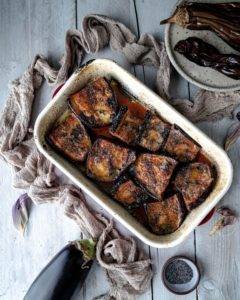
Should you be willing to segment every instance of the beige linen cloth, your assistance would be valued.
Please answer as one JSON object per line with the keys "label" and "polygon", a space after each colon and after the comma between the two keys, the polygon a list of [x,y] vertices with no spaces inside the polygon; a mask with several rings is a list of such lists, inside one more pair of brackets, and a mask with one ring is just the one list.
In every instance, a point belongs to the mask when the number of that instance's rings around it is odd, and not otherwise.
{"label": "beige linen cloth", "polygon": [[123,24],[105,16],[99,15],[89,15],[83,18],[82,31],[74,30],[66,31],[65,52],[59,71],[51,68],[44,57],[37,55],[32,63],[20,78],[12,82],[10,93],[0,119],[0,156],[14,169],[13,186],[19,188],[28,189],[28,194],[36,205],[46,202],[58,201],[64,208],[65,214],[77,222],[81,231],[87,235],[98,239],[97,248],[97,259],[101,266],[105,268],[111,287],[109,294],[104,296],[107,299],[130,299],[135,295],[145,292],[150,285],[152,274],[149,258],[137,248],[136,243],[132,238],[121,237],[113,227],[112,222],[108,222],[105,218],[95,213],[88,208],[85,202],[84,196],[80,190],[72,186],[60,185],[52,165],[37,150],[29,128],[32,108],[36,92],[40,87],[44,79],[51,85],[55,85],[65,82],[74,69],[81,64],[83,57],[86,53],[96,53],[109,44],[112,50],[122,53],[130,63],[154,66],[157,70],[156,84],[158,93],[173,105],[190,119],[196,122],[206,120],[214,121],[231,115],[234,109],[238,106],[240,101],[239,92],[228,94],[218,94],[202,90],[197,93],[194,102],[187,100],[172,100],[168,89],[170,81],[170,63],[163,43],[157,41],[151,34],[143,34],[138,41],[136,36]]}

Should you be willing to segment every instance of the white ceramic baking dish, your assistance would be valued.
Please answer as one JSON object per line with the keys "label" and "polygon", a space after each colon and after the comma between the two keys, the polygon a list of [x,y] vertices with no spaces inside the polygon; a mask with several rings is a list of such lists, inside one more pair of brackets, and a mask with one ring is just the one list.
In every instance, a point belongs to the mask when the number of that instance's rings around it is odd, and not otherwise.
{"label": "white ceramic baking dish", "polygon": [[[38,148],[43,154],[78,186],[112,215],[140,239],[147,244],[154,247],[163,248],[171,247],[176,245],[183,241],[189,234],[214,207],[227,191],[230,186],[232,179],[232,165],[226,153],[201,131],[166,102],[129,73],[114,62],[106,59],[96,59],[78,70],[71,76],[60,90],[40,114],[37,119],[35,124],[34,133],[35,140]],[[67,100],[69,95],[76,92],[83,87],[93,78],[98,76],[103,76],[107,78],[114,78],[132,95],[145,105],[153,109],[168,122],[177,124],[202,146],[204,154],[215,164],[217,171],[217,179],[214,188],[205,201],[188,215],[178,230],[171,234],[159,236],[150,232],[133,218],[127,211],[98,188],[99,187],[81,173],[81,171],[70,162],[51,148],[45,141],[45,135],[48,130],[67,109]]]}

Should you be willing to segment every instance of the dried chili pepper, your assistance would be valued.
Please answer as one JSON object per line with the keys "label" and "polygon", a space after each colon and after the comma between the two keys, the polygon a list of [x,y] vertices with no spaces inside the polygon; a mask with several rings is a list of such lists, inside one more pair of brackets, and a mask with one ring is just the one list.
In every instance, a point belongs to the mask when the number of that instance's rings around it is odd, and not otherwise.
{"label": "dried chili pepper", "polygon": [[170,18],[163,20],[160,24],[170,23],[174,23],[191,30],[209,30],[215,33],[222,39],[232,47],[240,52],[240,3],[235,2],[229,3],[196,3],[190,2],[178,7]]}
{"label": "dried chili pepper", "polygon": [[193,62],[201,66],[205,67],[209,67],[215,69],[223,74],[236,80],[240,80],[240,55],[232,54],[221,54],[218,49],[211,45],[196,37],[190,37],[186,39],[179,41],[173,49],[183,55],[188,59]]}

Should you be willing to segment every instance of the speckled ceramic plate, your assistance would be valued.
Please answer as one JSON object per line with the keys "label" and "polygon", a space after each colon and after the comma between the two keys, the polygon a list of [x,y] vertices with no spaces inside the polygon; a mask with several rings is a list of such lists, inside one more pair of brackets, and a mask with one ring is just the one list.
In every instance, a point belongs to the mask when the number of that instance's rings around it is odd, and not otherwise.
{"label": "speckled ceramic plate", "polygon": [[[215,91],[227,91],[240,90],[240,80],[235,80],[220,73],[210,68],[206,67],[201,67],[185,58],[184,56],[174,51],[174,47],[178,41],[194,36],[200,38],[216,47],[220,51],[223,53],[240,53],[233,49],[215,34],[209,31],[205,31],[188,30],[174,24],[167,24],[165,31],[165,39],[166,49],[170,60],[172,64],[175,68],[185,79],[194,84],[204,89]],[[232,2],[232,0],[192,0],[191,2],[225,2]],[[181,1],[177,3],[179,5],[184,1]],[[235,2],[240,2],[239,0],[235,0]],[[174,11],[176,7],[172,10]]]}

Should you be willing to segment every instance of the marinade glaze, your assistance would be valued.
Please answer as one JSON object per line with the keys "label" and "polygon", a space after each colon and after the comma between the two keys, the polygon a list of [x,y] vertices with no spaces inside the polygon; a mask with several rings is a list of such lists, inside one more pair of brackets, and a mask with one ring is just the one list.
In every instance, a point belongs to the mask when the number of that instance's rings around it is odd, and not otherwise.
{"label": "marinade glaze", "polygon": [[[96,78],[80,91],[71,96],[68,101],[70,109],[64,120],[60,120],[50,131],[46,138],[53,148],[71,161],[76,157],[82,158],[73,162],[76,166],[115,201],[121,205],[135,218],[150,231],[159,235],[172,233],[179,228],[187,214],[204,201],[212,189],[215,177],[214,166],[202,153],[201,146],[197,143],[175,124],[170,124],[154,111],[143,105],[130,95],[114,80],[109,81],[104,78]],[[77,121],[79,123],[84,141],[91,141],[86,144],[81,142],[81,137],[74,132]],[[60,145],[73,145],[70,156]],[[69,117],[73,126],[63,127]],[[84,117],[80,108],[84,106]],[[104,101],[101,105],[97,101]],[[101,122],[105,126],[100,126]]]}

